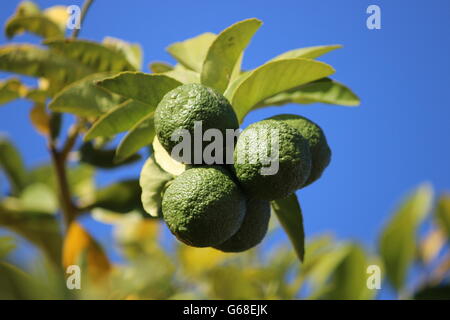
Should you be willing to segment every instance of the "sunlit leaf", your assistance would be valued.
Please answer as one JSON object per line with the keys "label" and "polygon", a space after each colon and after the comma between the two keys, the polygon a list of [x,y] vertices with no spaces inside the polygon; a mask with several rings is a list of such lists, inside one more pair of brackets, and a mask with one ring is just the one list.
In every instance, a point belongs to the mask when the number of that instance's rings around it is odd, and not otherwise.
{"label": "sunlit leaf", "polygon": [[408,270],[415,257],[416,245],[416,233],[417,229],[429,212],[433,196],[431,187],[428,185],[422,185],[410,196],[406,199],[390,220],[383,230],[379,240],[379,249],[386,271],[386,276],[393,286],[399,291],[403,288]]}
{"label": "sunlit leaf", "polygon": [[200,74],[194,71],[187,69],[181,65],[176,65],[173,69],[164,73],[165,75],[170,77],[178,81],[183,84],[196,83],[200,83]]}
{"label": "sunlit leaf", "polygon": [[334,69],[330,66],[321,62],[300,58],[279,60],[267,63],[245,75],[243,81],[239,78],[235,79],[240,83],[237,87],[231,84],[225,94],[233,106],[240,120],[260,102],[267,98],[279,93],[322,78],[334,73]]}
{"label": "sunlit leaf", "polygon": [[48,79],[50,82],[49,92],[55,93],[67,84],[93,73],[93,70],[82,65],[76,61],[49,51],[37,46],[29,44],[11,44],[9,45],[0,46],[0,70],[17,73],[24,75],[35,77],[42,77]]}
{"label": "sunlit leaf", "polygon": [[52,7],[44,11],[40,11],[38,7],[25,2],[20,4],[15,13],[6,23],[5,28],[6,37],[11,38],[21,33],[28,32],[33,33],[44,38],[63,38],[65,33],[65,22],[67,21],[68,15],[66,8],[67,7],[59,6]]}
{"label": "sunlit leaf", "polygon": [[174,43],[167,48],[167,51],[180,63],[187,68],[200,73],[208,50],[212,43],[215,39],[216,35],[212,33],[203,33],[203,34],[186,40],[181,42]]}
{"label": "sunlit leaf", "polygon": [[183,270],[187,275],[192,276],[199,276],[204,275],[212,270],[217,267],[225,261],[233,256],[233,254],[228,254],[218,250],[211,248],[197,248],[181,244],[178,250],[178,256]]}
{"label": "sunlit leaf", "polygon": [[338,49],[342,47],[342,45],[327,45],[323,46],[317,46],[307,47],[291,50],[279,55],[269,61],[274,61],[284,59],[297,58],[301,58],[314,59],[327,53],[334,50]]}
{"label": "sunlit leaf", "polygon": [[130,99],[113,108],[100,117],[92,126],[85,135],[84,140],[88,141],[99,136],[108,137],[112,136],[118,133],[126,131],[130,129],[141,119],[150,113],[154,111],[155,107],[135,100]]}
{"label": "sunlit leaf", "polygon": [[117,38],[111,37],[105,37],[103,40],[103,44],[110,47],[122,52],[125,56],[130,64],[136,69],[134,70],[140,70],[142,66],[142,49],[140,45],[136,43],[129,43],[123,40]]}
{"label": "sunlit leaf", "polygon": [[180,85],[181,83],[165,75],[157,74],[147,74],[140,72],[124,72],[115,76],[101,80],[96,84],[99,86],[106,89],[111,92],[118,94],[128,99],[133,99],[150,105],[155,107],[166,93],[171,90]]}
{"label": "sunlit leaf", "polygon": [[271,202],[272,208],[275,213],[279,219],[280,223],[286,232],[293,246],[300,261],[303,261],[305,252],[304,249],[305,234],[304,233],[303,218],[301,208],[296,195],[293,194],[285,198],[276,200]]}
{"label": "sunlit leaf", "polygon": [[262,24],[260,20],[252,18],[242,21],[232,25],[220,33],[211,45],[206,56],[201,72],[201,83],[205,85],[213,88],[223,93],[227,87],[236,64],[241,56],[242,52],[246,48],[254,34]]}
{"label": "sunlit leaf", "polygon": [[444,194],[439,198],[438,203],[436,210],[436,219],[439,225],[446,234],[449,239],[450,237],[450,194]]}
{"label": "sunlit leaf", "polygon": [[128,70],[132,71],[137,69],[129,61],[123,50],[120,50],[112,46],[86,40],[74,39],[64,39],[60,40],[49,40],[44,43],[55,53],[68,57],[97,72],[119,72]]}
{"label": "sunlit leaf", "polygon": [[55,214],[58,207],[58,201],[57,197],[55,193],[50,187],[45,184],[41,183],[35,183],[31,184],[24,189],[20,196],[20,200],[23,210],[29,212],[45,213],[50,214]]}
{"label": "sunlit leaf", "polygon": [[259,108],[267,106],[282,105],[290,103],[308,104],[315,103],[323,103],[347,106],[357,106],[360,102],[359,98],[347,87],[337,81],[325,78],[277,94],[264,100],[254,108]]}
{"label": "sunlit leaf", "polygon": [[107,276],[111,270],[110,262],[100,246],[88,232],[77,222],[72,222],[68,230],[64,241],[63,252],[63,266],[66,268],[72,265],[79,265],[83,255],[85,255],[86,259],[88,275],[94,280],[102,280]]}
{"label": "sunlit leaf", "polygon": [[164,62],[154,62],[149,64],[149,68],[151,72],[156,73],[162,73],[173,70],[173,66],[168,63]]}
{"label": "sunlit leaf", "polygon": [[151,114],[144,118],[135,125],[130,130],[127,134],[121,141],[116,151],[116,161],[122,161],[132,155],[138,151],[143,147],[151,144],[153,140],[155,135],[155,131],[153,118],[153,114]]}
{"label": "sunlit leaf", "polygon": [[20,98],[26,91],[26,89],[22,84],[19,79],[15,78],[11,78],[3,81],[0,81],[0,105],[5,104],[16,99]]}
{"label": "sunlit leaf", "polygon": [[173,159],[170,155],[164,148],[159,141],[157,136],[155,135],[152,146],[153,148],[153,153],[156,163],[165,171],[175,176],[178,176],[186,170],[186,165]]}
{"label": "sunlit leaf", "polygon": [[101,73],[97,74],[91,75],[73,83],[66,87],[57,94],[50,103],[49,106],[50,110],[57,112],[66,112],[81,116],[96,116],[100,115],[116,106],[120,101],[120,97],[104,90],[96,86],[94,82],[105,77],[109,74]]}
{"label": "sunlit leaf", "polygon": [[168,182],[175,178],[170,174],[163,170],[156,162],[152,155],[145,163],[141,171],[139,180],[141,189],[142,189],[141,200],[145,211],[151,215],[151,216],[156,217],[160,215],[160,211],[163,191]]}
{"label": "sunlit leaf", "polygon": [[3,169],[9,181],[12,194],[18,194],[24,189],[27,184],[27,176],[26,171],[21,155],[14,145],[9,140],[5,138],[0,136],[0,169]]}

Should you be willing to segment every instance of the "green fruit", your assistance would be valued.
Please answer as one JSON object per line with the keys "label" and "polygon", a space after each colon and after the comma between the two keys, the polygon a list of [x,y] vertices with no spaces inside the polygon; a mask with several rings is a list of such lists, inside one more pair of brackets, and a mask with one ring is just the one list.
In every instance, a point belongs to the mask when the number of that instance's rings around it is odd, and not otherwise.
{"label": "green fruit", "polygon": [[[247,194],[253,197],[265,200],[272,200],[285,197],[303,186],[310,173],[311,165],[311,160],[310,153],[307,141],[303,138],[299,132],[283,122],[274,120],[264,120],[251,125],[242,132],[239,137],[234,152],[234,161],[233,170],[238,180]],[[278,136],[278,167],[276,172],[261,172],[262,169],[267,170],[272,164],[264,163],[264,158],[271,155],[275,155],[274,150],[276,146],[271,144],[275,141]],[[274,162],[272,166],[277,166]]]}
{"label": "green fruit", "polygon": [[245,251],[259,244],[263,239],[267,232],[270,218],[270,204],[267,200],[249,199],[246,204],[247,207],[244,219],[240,228],[230,239],[219,245],[215,246],[215,248],[225,252],[240,252]]}
{"label": "green fruit", "polygon": [[214,246],[222,243],[236,233],[242,223],[245,213],[245,197],[239,188],[230,177],[228,173],[224,168],[217,166],[197,167],[189,169],[173,180],[164,193],[162,204],[163,217],[172,233],[181,241],[191,246],[200,247]]}
{"label": "green fruit", "polygon": [[270,119],[281,120],[285,123],[298,130],[308,142],[311,154],[312,162],[311,173],[305,184],[305,186],[310,184],[320,178],[325,169],[329,165],[331,158],[331,150],[328,145],[327,141],[322,129],[317,124],[306,118],[298,115],[288,114],[282,114],[270,118]]}
{"label": "green fruit", "polygon": [[[207,129],[218,129],[224,138],[226,137],[226,129],[235,129],[239,128],[239,123],[232,107],[225,97],[213,89],[199,84],[186,84],[173,89],[164,96],[156,108],[154,121],[156,133],[161,144],[170,155],[175,145],[184,139],[180,138],[176,141],[171,140],[172,135],[181,129],[185,129],[190,133],[191,139],[191,152],[190,163],[194,163],[194,140],[199,138],[194,137],[194,126],[196,121],[201,121],[202,127],[201,133],[203,134]],[[202,152],[207,142],[201,142]],[[202,164],[197,162],[195,164]]]}

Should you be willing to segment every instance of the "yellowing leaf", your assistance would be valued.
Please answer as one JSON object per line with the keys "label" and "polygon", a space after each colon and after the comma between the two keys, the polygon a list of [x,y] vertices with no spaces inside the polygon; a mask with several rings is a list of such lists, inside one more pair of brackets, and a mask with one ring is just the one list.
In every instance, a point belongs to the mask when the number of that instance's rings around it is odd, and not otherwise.
{"label": "yellowing leaf", "polygon": [[232,257],[232,254],[228,254],[212,248],[197,248],[188,246],[181,244],[178,253],[180,261],[185,271],[190,275],[195,276],[199,276],[216,267],[223,262],[228,258]]}
{"label": "yellowing leaf", "polygon": [[450,194],[443,194],[438,201],[438,203],[436,211],[436,219],[439,225],[446,234],[449,239],[450,237]]}
{"label": "yellowing leaf", "polygon": [[50,116],[46,111],[45,105],[40,103],[36,103],[33,107],[30,112],[30,119],[33,125],[37,131],[41,134],[45,136],[48,136],[50,132]]}
{"label": "yellowing leaf", "polygon": [[98,280],[102,280],[108,275],[111,270],[111,265],[107,257],[100,246],[84,228],[77,222],[72,222],[69,227],[63,246],[63,266],[66,268],[71,265],[79,265],[83,255],[86,257],[87,269],[88,274],[94,281]]}

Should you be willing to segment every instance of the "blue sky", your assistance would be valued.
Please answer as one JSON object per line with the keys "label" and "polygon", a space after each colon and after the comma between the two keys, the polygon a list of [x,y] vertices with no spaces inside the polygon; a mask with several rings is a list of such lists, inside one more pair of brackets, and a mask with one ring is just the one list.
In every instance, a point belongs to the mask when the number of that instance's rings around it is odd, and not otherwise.
{"label": "blue sky", "polygon": [[[321,180],[298,193],[303,209],[307,236],[330,231],[340,238],[359,240],[370,248],[374,248],[379,230],[403,195],[424,181],[431,182],[438,192],[450,189],[450,124],[450,100],[448,75],[450,71],[450,2],[445,0],[429,1],[365,1],[361,0],[259,1],[144,1],[95,1],[80,33],[81,38],[100,40],[105,36],[112,36],[141,44],[144,52],[144,72],[151,61],[174,61],[163,49],[170,44],[207,31],[218,32],[235,22],[247,18],[256,17],[265,22],[253,39],[244,57],[244,69],[256,67],[276,55],[290,49],[306,46],[339,43],[345,47],[320,58],[338,70],[333,77],[349,86],[361,97],[361,107],[353,108],[317,104],[308,106],[291,105],[281,108],[269,108],[260,110],[247,116],[244,126],[278,113],[296,113],[310,118],[323,127],[333,152],[333,160]],[[20,100],[0,108],[0,132],[5,132],[15,141],[30,165],[48,160],[44,140],[32,131],[28,118],[29,104]],[[373,3],[381,7],[381,30],[368,30],[366,26],[366,8]],[[100,185],[121,177],[137,176],[141,164],[114,173],[102,172],[99,176]],[[17,1],[2,1],[0,19],[3,23],[16,7]],[[43,8],[58,4],[76,4],[81,5],[82,1],[37,1]],[[89,225],[101,238],[108,235],[109,229],[96,224]],[[20,36],[17,41],[37,41],[34,36]],[[0,43],[6,43],[5,36],[0,34]]]}

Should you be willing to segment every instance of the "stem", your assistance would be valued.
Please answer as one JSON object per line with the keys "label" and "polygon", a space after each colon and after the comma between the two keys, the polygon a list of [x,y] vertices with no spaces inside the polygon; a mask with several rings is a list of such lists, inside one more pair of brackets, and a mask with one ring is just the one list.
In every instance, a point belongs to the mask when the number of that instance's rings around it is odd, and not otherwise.
{"label": "stem", "polygon": [[86,15],[89,9],[93,2],[93,0],[86,0],[83,5],[80,16],[80,27],[79,29],[75,28],[73,31],[72,35],[72,39],[73,39],[77,38]]}

